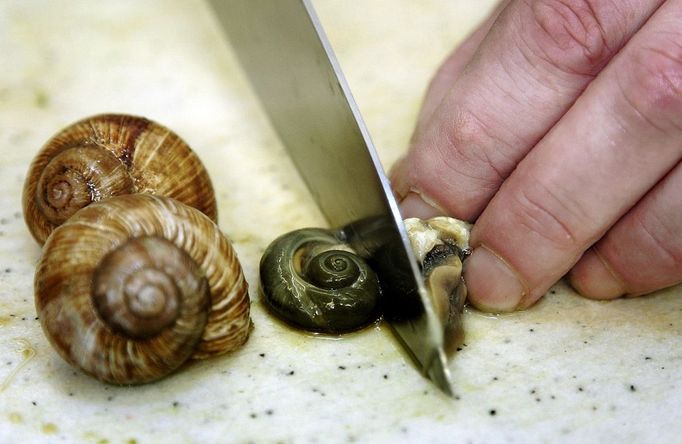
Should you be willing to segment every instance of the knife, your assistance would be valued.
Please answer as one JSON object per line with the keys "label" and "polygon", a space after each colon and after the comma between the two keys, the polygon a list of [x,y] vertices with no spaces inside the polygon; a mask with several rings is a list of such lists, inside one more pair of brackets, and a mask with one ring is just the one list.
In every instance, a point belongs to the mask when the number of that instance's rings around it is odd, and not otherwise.
{"label": "knife", "polygon": [[379,277],[385,301],[384,316],[402,345],[423,373],[445,393],[451,395],[450,373],[447,367],[442,325],[435,312],[427,293],[391,188],[347,83],[310,0],[210,0],[211,5],[272,124],[330,226],[340,229],[354,248],[371,263]]}

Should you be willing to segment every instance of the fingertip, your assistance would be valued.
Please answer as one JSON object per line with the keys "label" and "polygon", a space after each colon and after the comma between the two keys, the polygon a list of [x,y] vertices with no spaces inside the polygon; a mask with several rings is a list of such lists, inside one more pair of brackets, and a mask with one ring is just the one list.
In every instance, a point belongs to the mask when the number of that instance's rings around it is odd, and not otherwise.
{"label": "fingertip", "polygon": [[582,257],[569,273],[568,278],[571,285],[578,293],[587,298],[598,300],[609,300],[617,298],[624,295],[626,291],[624,284],[618,279],[603,257],[594,249],[589,249],[584,253]]}
{"label": "fingertip", "polygon": [[519,309],[526,308],[528,291],[519,278],[518,274],[512,270],[510,266],[496,254],[483,245],[475,249],[470,257],[465,261],[464,276],[468,291],[468,299],[478,309],[488,312],[509,312]]}
{"label": "fingertip", "polygon": [[427,202],[420,194],[410,191],[399,204],[402,217],[405,218],[415,217],[423,219],[427,219],[438,216],[444,215],[445,213],[433,204]]}

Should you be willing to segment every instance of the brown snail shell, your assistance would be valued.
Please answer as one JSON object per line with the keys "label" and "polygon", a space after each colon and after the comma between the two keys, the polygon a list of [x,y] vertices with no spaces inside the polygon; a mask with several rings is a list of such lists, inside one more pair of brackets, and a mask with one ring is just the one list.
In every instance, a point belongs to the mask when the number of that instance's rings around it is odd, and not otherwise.
{"label": "brown snail shell", "polygon": [[82,209],[53,231],[46,243],[34,282],[37,313],[46,336],[64,359],[102,381],[120,384],[133,384],[153,381],[173,371],[189,358],[202,359],[234,350],[247,340],[251,327],[247,286],[238,259],[228,240],[211,220],[201,212],[170,198],[141,194],[114,197]]}
{"label": "brown snail shell", "polygon": [[32,235],[40,244],[44,243],[51,231],[65,221],[78,210],[96,201],[123,194],[144,193],[171,197],[200,210],[215,222],[217,219],[216,203],[212,185],[207,172],[197,156],[179,136],[167,128],[145,118],[118,114],[103,114],[84,119],[66,127],[48,141],[34,159],[24,183],[23,202],[25,220]]}

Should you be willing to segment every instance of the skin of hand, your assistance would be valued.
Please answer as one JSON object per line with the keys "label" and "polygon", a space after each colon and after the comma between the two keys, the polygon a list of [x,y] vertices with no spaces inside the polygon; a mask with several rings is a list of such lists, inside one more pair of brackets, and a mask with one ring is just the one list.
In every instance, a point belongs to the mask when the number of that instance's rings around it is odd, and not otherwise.
{"label": "skin of hand", "polygon": [[408,153],[392,168],[391,181],[405,217],[428,217],[444,214],[475,222],[471,237],[473,255],[466,261],[464,274],[471,303],[482,310],[499,312],[524,309],[532,305],[566,273],[572,286],[582,295],[597,300],[645,294],[682,282],[682,0],[503,0],[491,17],[446,59],[429,86]]}

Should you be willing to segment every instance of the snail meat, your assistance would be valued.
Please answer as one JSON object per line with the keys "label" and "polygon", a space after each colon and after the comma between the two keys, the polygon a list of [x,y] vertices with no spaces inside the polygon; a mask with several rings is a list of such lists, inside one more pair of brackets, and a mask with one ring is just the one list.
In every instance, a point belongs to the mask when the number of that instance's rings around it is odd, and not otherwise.
{"label": "snail meat", "polygon": [[404,221],[406,226],[411,245],[420,266],[424,284],[436,315],[439,319],[443,328],[443,336],[446,352],[452,352],[461,340],[463,334],[461,317],[467,294],[466,285],[462,276],[463,261],[470,255],[469,236],[471,229],[471,224],[449,217],[436,217],[425,220],[414,218],[409,218]]}
{"label": "snail meat", "polygon": [[103,114],[84,119],[66,127],[48,141],[33,160],[25,181],[23,191],[23,206],[26,223],[32,235],[42,245],[51,231],[65,221],[78,210],[94,202],[118,195],[144,193],[171,197],[200,210],[213,220],[217,220],[216,203],[211,182],[206,170],[197,156],[179,136],[167,128],[145,118],[118,114]]}
{"label": "snail meat", "polygon": [[233,248],[212,220],[200,211],[171,198],[142,194],[116,196],[80,210],[52,232],[45,244],[34,282],[36,306],[43,330],[54,347],[66,361],[103,381],[118,384],[136,384],[156,380],[178,368],[189,358],[203,359],[236,349],[247,340],[251,327],[247,284]]}
{"label": "snail meat", "polygon": [[[264,252],[260,265],[261,288],[265,303],[275,314],[294,326],[309,330],[330,333],[339,333],[360,328],[375,320],[380,313],[381,291],[376,273],[344,242],[341,234],[329,230],[306,228],[283,235],[273,241]],[[421,270],[424,284],[442,326],[446,348],[451,349],[461,338],[461,315],[467,292],[462,275],[462,262],[470,253],[468,242],[471,225],[450,217],[438,217],[426,220],[405,219],[410,241]]]}
{"label": "snail meat", "polygon": [[290,324],[308,330],[327,333],[339,333],[359,329],[378,318],[381,293],[377,276],[364,260],[343,243],[336,232],[315,228],[307,228],[288,233],[274,240],[265,251],[260,263],[261,287],[265,304],[278,316]]}

